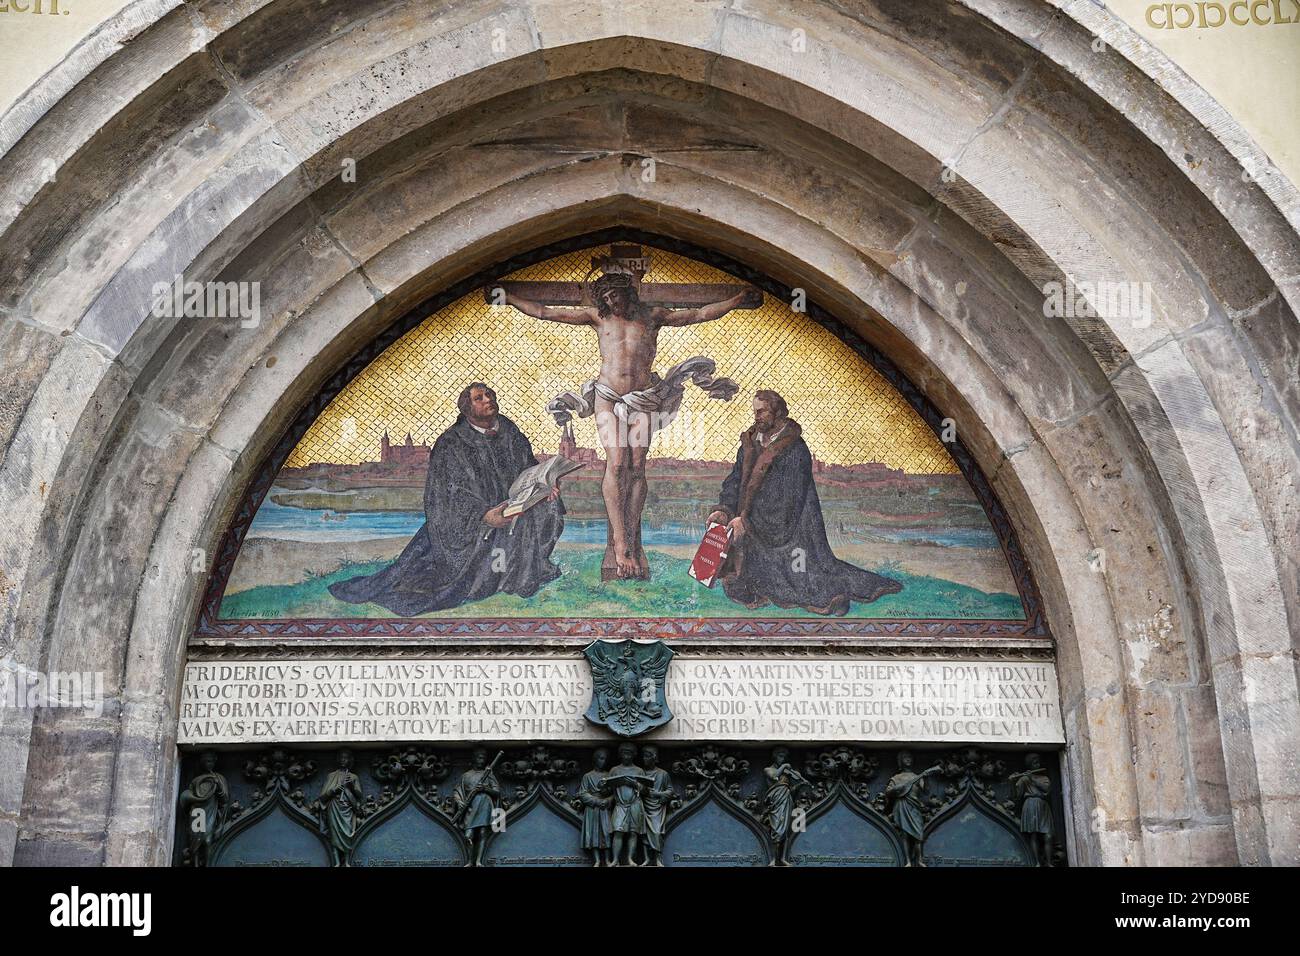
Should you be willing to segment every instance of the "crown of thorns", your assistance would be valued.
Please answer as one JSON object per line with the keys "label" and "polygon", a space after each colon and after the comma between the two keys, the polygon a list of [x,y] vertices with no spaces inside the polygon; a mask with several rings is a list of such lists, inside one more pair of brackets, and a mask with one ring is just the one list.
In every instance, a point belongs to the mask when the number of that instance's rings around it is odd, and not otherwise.
{"label": "crown of thorns", "polygon": [[607,291],[615,288],[632,289],[635,284],[632,277],[624,273],[604,273],[594,281],[594,291],[597,296]]}

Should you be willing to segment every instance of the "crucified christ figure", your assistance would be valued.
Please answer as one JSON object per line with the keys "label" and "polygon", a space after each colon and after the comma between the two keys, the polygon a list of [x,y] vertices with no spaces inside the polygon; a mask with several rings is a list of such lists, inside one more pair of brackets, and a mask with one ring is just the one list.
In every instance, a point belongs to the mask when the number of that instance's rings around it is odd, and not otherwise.
{"label": "crucified christ figure", "polygon": [[594,306],[553,307],[506,292],[505,303],[537,319],[596,328],[602,364],[597,378],[585,384],[580,393],[564,393],[547,406],[561,423],[575,412],[581,417],[595,413],[599,439],[607,456],[602,491],[607,513],[614,566],[602,566],[602,578],[649,578],[649,568],[641,542],[641,519],[647,492],[645,465],[652,434],[669,424],[680,406],[685,381],[691,380],[714,397],[729,400],[739,387],[728,379],[713,379],[714,362],[701,356],[676,365],[662,379],[653,372],[660,328],[686,326],[715,320],[738,308],[756,308],[763,302],[760,290],[748,288],[724,300],[689,308],[667,308],[640,301],[636,280],[626,273],[603,273],[594,284]]}

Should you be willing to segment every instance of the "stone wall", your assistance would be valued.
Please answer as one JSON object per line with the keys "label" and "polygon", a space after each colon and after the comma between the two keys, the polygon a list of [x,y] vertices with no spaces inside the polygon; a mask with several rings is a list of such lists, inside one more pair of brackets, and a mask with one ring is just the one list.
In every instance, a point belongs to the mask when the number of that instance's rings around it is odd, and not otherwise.
{"label": "stone wall", "polygon": [[[0,119],[0,452],[0,493],[7,519],[0,541],[0,658],[10,671],[103,671],[110,701],[98,718],[54,708],[0,711],[0,862],[154,864],[171,859],[178,687],[205,567],[250,475],[297,411],[358,347],[432,292],[537,245],[614,224],[710,246],[808,294],[894,360],[949,417],[1012,514],[1043,593],[1058,646],[1075,863],[1297,863],[1300,715],[1294,638],[1300,621],[1300,441],[1300,248],[1298,195],[1226,114],[1130,30],[1091,2],[685,2],[462,2],[433,6],[246,0],[137,0],[111,19]],[[262,322],[152,318],[151,287],[182,272],[187,280],[261,281]],[[1152,315],[1045,318],[1042,287],[1065,280],[1151,283]]]}

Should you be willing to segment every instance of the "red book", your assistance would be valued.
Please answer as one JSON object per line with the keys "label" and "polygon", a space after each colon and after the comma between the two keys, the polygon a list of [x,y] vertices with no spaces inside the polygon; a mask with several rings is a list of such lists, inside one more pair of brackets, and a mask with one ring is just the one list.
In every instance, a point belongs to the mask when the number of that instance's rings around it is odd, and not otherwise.
{"label": "red book", "polygon": [[725,561],[732,538],[732,532],[727,526],[717,523],[711,523],[706,532],[689,569],[689,575],[708,588],[712,588]]}

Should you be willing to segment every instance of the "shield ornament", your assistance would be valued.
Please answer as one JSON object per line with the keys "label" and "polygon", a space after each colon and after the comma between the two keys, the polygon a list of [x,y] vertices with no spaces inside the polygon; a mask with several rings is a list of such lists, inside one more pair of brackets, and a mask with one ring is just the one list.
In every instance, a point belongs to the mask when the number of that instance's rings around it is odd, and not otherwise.
{"label": "shield ornament", "polygon": [[666,699],[666,676],[674,652],[661,640],[643,642],[626,639],[617,641],[596,640],[585,648],[583,653],[591,668],[593,683],[592,699],[585,715],[589,721],[604,726],[623,737],[636,736],[668,723],[673,717]]}

